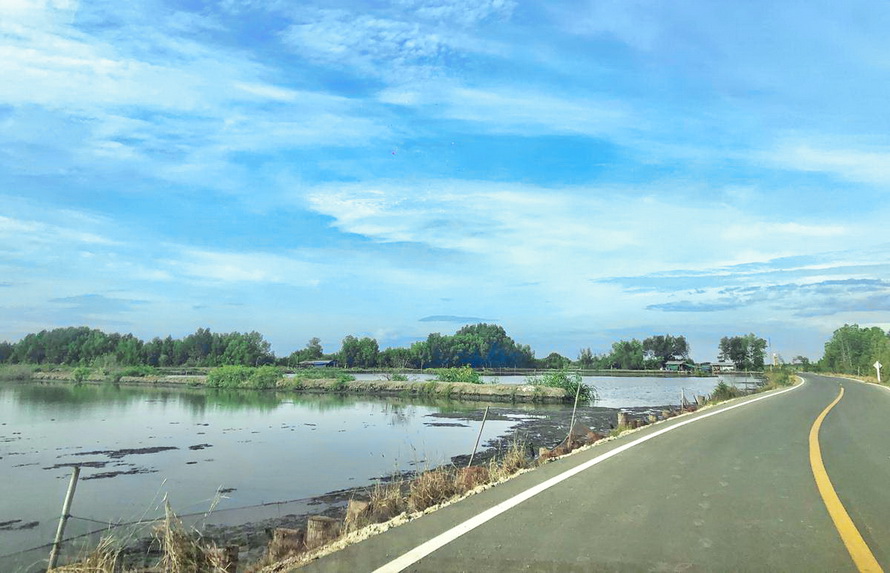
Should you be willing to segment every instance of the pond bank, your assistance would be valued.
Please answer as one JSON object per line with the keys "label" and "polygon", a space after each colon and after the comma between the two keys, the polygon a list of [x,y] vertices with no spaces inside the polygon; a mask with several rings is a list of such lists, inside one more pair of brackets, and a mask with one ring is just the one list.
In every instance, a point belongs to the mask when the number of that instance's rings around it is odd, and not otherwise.
{"label": "pond bank", "polygon": [[[343,522],[346,518],[348,503],[352,500],[365,500],[370,496],[375,486],[367,485],[330,492],[308,499],[290,509],[284,509],[278,517],[260,519],[238,524],[208,524],[203,529],[203,536],[221,546],[238,545],[242,563],[256,563],[264,555],[276,529],[281,528],[305,531],[310,517],[319,515]],[[553,448],[565,440],[572,417],[572,408],[556,410],[521,410],[507,407],[490,409],[487,420],[518,420],[511,430],[485,442],[474,457],[475,465],[486,467],[493,460],[503,457],[515,441],[522,444],[533,467],[535,454],[541,448]],[[575,421],[577,425],[602,435],[607,435],[617,427],[619,411],[636,419],[645,420],[651,414],[672,408],[668,405],[659,408],[641,407],[618,409],[613,408],[585,407],[578,410]],[[376,483],[415,479],[422,471],[434,471],[450,467],[462,468],[467,466],[470,452],[451,457],[451,463],[442,466],[420,467],[411,471],[398,472],[375,478]],[[482,411],[473,413],[461,412],[445,412],[429,415],[434,421],[428,425],[443,426],[481,421]],[[131,559],[157,550],[147,538],[127,549]]]}
{"label": "pond bank", "polygon": [[[334,393],[360,395],[423,397],[470,401],[537,403],[571,403],[574,399],[561,389],[527,384],[476,384],[456,382],[363,380],[307,379],[296,382],[282,378],[276,390],[285,390],[301,393]],[[130,385],[167,385],[174,386],[207,387],[207,376],[147,376],[141,377],[125,376],[120,378],[119,383]],[[70,372],[59,371],[55,372],[34,372],[30,378],[35,381],[75,382]],[[105,380],[89,379],[83,382],[98,383],[111,383]]]}

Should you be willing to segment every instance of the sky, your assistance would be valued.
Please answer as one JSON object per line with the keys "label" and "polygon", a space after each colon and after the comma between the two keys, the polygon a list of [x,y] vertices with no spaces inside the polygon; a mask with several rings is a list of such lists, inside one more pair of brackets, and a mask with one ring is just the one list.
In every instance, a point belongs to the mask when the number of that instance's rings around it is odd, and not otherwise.
{"label": "sky", "polygon": [[668,333],[687,337],[696,360],[715,360],[720,337],[754,332],[787,361],[800,354],[817,360],[833,330],[847,323],[890,328],[890,34],[890,3],[878,0],[779,2],[772,0],[606,0],[535,2],[504,0],[277,1],[273,0],[3,0],[0,4],[0,340],[16,341],[31,331],[81,325],[142,337],[184,336],[203,326],[217,332],[259,330],[281,357],[317,336],[328,353],[347,335],[375,337],[382,348],[407,345],[436,331],[449,335],[468,322],[495,322],[542,358],[554,350],[575,359],[581,347],[607,353],[613,341]]}

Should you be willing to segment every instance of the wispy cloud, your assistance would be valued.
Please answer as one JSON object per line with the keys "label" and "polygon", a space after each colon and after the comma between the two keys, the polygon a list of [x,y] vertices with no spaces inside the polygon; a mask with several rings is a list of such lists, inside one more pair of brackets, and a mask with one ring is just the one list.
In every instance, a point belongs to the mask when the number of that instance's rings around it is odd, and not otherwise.
{"label": "wispy cloud", "polygon": [[283,283],[298,286],[314,287],[320,283],[319,268],[313,264],[290,257],[260,252],[222,252],[199,250],[185,250],[177,260],[167,260],[167,266],[178,273],[203,282],[260,283]]}
{"label": "wispy cloud", "polygon": [[111,297],[96,293],[50,299],[49,302],[66,306],[70,310],[86,315],[101,314],[113,314],[121,312],[128,312],[136,310],[140,306],[146,304],[146,301]]}
{"label": "wispy cloud", "polygon": [[497,322],[496,319],[476,317],[472,316],[440,315],[434,315],[421,318],[418,322],[434,322],[457,323],[469,324],[472,323],[488,323]]}
{"label": "wispy cloud", "polygon": [[445,118],[478,124],[494,132],[539,134],[543,133],[582,134],[597,136],[629,129],[634,120],[628,105],[615,100],[591,97],[559,97],[529,88],[517,92],[514,86],[499,86],[469,87],[445,83],[437,85],[402,85],[386,88],[377,95],[381,102],[397,105],[419,107],[429,113]]}
{"label": "wispy cloud", "polygon": [[814,144],[808,141],[790,141],[779,144],[778,148],[769,153],[769,159],[781,167],[803,171],[831,174],[847,180],[869,184],[886,185],[890,182],[890,149],[882,146],[861,145],[857,148],[849,147],[830,147],[826,145]]}

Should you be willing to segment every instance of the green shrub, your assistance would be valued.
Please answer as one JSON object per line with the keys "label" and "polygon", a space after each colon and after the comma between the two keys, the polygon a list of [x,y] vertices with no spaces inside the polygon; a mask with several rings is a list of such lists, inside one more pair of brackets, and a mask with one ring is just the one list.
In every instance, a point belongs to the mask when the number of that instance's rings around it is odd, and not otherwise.
{"label": "green shrub", "polygon": [[298,369],[296,376],[304,380],[327,379],[335,379],[342,375],[346,375],[344,369],[327,367],[310,367],[312,368]]}
{"label": "green shrub", "polygon": [[258,368],[234,365],[230,365],[213,369],[208,373],[207,386],[217,388],[238,388],[267,389],[276,387],[282,375],[280,368],[272,366],[262,366]]}
{"label": "green shrub", "polygon": [[469,366],[465,366],[457,368],[445,368],[433,370],[436,375],[436,380],[441,382],[482,384],[483,380],[480,374]]}
{"label": "green shrub", "polygon": [[338,376],[332,386],[332,389],[337,392],[344,392],[348,391],[348,383],[354,379],[354,376],[343,374]]}
{"label": "green shrub", "polygon": [[252,373],[252,369],[245,366],[231,365],[229,366],[224,366],[213,369],[208,373],[207,380],[207,386],[217,388],[240,388],[248,386],[248,381]]}
{"label": "green shrub", "polygon": [[72,373],[72,377],[75,383],[81,383],[87,379],[91,373],[91,369],[85,366],[81,366],[74,369]]}
{"label": "green shrub", "polygon": [[276,387],[278,381],[282,376],[282,371],[277,367],[266,365],[253,370],[247,382],[249,387],[257,389],[267,389]]}
{"label": "green shrub", "polygon": [[[585,402],[596,399],[596,391],[594,387],[584,384],[581,375],[577,372],[569,372],[565,370],[557,370],[555,371],[549,371],[539,375],[531,376],[526,379],[526,383],[536,386],[543,386],[563,389],[565,395],[574,399],[577,392],[580,401]],[[579,385],[580,387],[580,393],[578,393]]]}
{"label": "green shrub", "polygon": [[120,370],[120,375],[124,377],[141,377],[157,375],[159,371],[154,367],[146,365],[136,365],[134,366],[129,366],[125,367]]}
{"label": "green shrub", "polygon": [[723,401],[738,397],[743,395],[743,391],[735,386],[729,385],[721,380],[717,385],[711,395],[711,401]]}
{"label": "green shrub", "polygon": [[285,388],[298,391],[303,390],[305,384],[303,379],[295,377],[288,378],[281,378],[278,383],[279,386]]}
{"label": "green shrub", "polygon": [[767,382],[766,386],[770,388],[775,388],[788,386],[792,384],[792,374],[787,370],[781,368],[779,369],[775,369],[765,372]]}

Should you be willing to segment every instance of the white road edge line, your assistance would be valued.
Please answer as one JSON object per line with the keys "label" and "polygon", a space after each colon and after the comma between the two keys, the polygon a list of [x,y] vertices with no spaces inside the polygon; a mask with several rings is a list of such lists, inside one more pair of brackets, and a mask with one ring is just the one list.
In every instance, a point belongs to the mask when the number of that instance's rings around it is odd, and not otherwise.
{"label": "white road edge line", "polygon": [[890,391],[890,387],[883,384],[872,383],[844,376],[840,376],[839,378],[844,380],[856,382],[863,385],[868,386],[873,386],[884,389],[886,391]]}
{"label": "white road edge line", "polygon": [[795,390],[803,386],[807,382],[801,377],[802,383],[787,389],[759,397],[679,422],[625,444],[545,481],[515,496],[500,503],[429,540],[375,570],[374,573],[397,573],[416,563],[435,551],[510,509],[569,478],[627,450],[664,434],[700,420]]}

